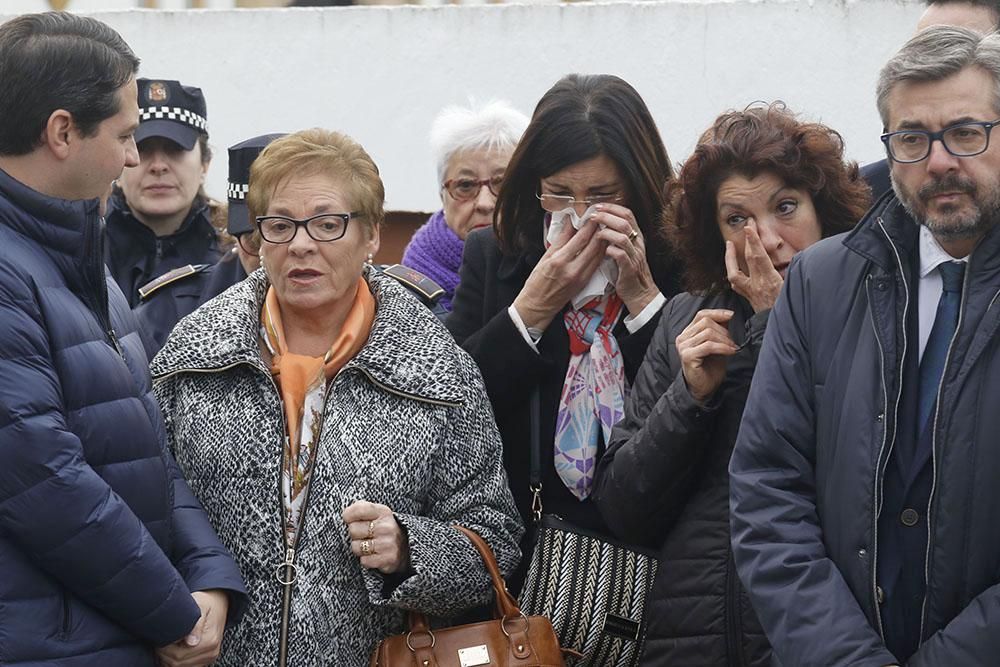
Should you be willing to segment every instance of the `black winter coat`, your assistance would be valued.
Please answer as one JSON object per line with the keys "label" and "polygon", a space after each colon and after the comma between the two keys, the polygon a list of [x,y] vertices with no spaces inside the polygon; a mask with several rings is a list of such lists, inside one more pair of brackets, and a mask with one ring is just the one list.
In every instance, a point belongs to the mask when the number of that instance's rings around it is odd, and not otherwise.
{"label": "black winter coat", "polygon": [[97,201],[66,201],[44,196],[0,171],[0,418],[0,664],[7,666],[153,666],[153,648],[182,639],[200,617],[190,591],[219,588],[231,591],[230,621],[238,619],[247,604],[239,571],[217,537],[166,448],[163,421],[150,390],[150,377],[133,315],[102,264],[102,226]]}
{"label": "black winter coat", "polygon": [[[917,306],[917,291],[909,276],[918,251],[918,227],[892,195],[879,202],[853,232],[820,241],[797,256],[772,314],[731,463],[733,548],[738,570],[775,650],[776,662],[789,667],[844,665],[878,667],[897,662],[882,639],[878,587],[878,519],[885,469],[894,446],[903,363],[908,345],[907,313]],[[1000,334],[1000,228],[994,227],[975,249],[966,270],[959,323],[941,379],[941,390],[934,416],[933,483],[929,506],[917,509],[928,522],[927,578],[922,643],[907,666],[996,665],[1000,651],[1000,446]]]}
{"label": "black winter coat", "polygon": [[[452,303],[454,308],[445,323],[462,347],[468,351],[480,367],[504,444],[505,465],[517,507],[527,526],[532,520],[529,484],[531,423],[529,415],[529,401],[533,391],[540,391],[540,434],[544,509],[580,526],[607,533],[607,527],[591,500],[580,501],[566,488],[556,472],[553,461],[553,445],[558,405],[570,359],[569,340],[561,315],[554,318],[540,340],[537,353],[525,342],[506,311],[520,291],[540,255],[520,258],[502,254],[492,228],[470,232],[465,244],[459,284]],[[658,315],[632,335],[620,320],[614,331],[623,356],[627,381],[633,381],[659,319]],[[529,531],[521,545],[526,555],[518,574],[512,579],[511,590],[516,592],[530,556],[534,531]]]}
{"label": "black winter coat", "polygon": [[[768,311],[755,315],[746,300],[729,291],[711,296],[677,295],[666,306],[629,397],[624,418],[614,429],[608,449],[599,465],[593,498],[611,528],[621,539],[660,549],[660,566],[647,609],[647,633],[641,665],[715,666],[765,666],[769,660],[768,644],[737,577],[730,549],[728,465],[767,321]],[[700,310],[709,308],[735,311],[728,330],[738,344],[749,338],[749,344],[728,362],[726,379],[706,406],[697,405],[687,387],[674,341]]]}
{"label": "black winter coat", "polygon": [[116,192],[109,201],[109,208],[106,216],[107,230],[107,263],[113,277],[126,297],[130,307],[136,307],[140,301],[138,289],[168,271],[186,265],[213,264],[220,259],[222,252],[216,231],[209,218],[210,210],[207,205],[196,201],[179,229],[171,236],[157,237],[153,231],[133,216],[121,194]]}

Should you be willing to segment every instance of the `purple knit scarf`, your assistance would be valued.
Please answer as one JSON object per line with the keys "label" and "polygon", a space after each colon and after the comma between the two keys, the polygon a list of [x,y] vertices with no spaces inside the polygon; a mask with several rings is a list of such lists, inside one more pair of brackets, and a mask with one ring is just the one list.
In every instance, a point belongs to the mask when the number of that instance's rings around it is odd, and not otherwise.
{"label": "purple knit scarf", "polygon": [[446,224],[444,211],[440,210],[432,215],[427,222],[415,232],[404,252],[401,264],[423,273],[436,282],[445,290],[439,301],[443,308],[450,312],[452,308],[451,301],[458,283],[464,243]]}

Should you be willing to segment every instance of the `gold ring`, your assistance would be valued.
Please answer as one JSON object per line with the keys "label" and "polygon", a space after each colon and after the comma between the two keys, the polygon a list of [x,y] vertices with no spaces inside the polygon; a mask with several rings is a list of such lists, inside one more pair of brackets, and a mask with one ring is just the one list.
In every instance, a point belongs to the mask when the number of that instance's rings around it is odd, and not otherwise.
{"label": "gold ring", "polygon": [[361,541],[360,547],[362,556],[369,556],[373,554],[372,544],[371,540],[365,540]]}
{"label": "gold ring", "polygon": [[629,241],[634,242],[637,237],[638,237],[639,233],[637,230],[633,229],[631,233],[630,233],[628,237]]}
{"label": "gold ring", "polygon": [[373,540],[376,521],[374,520],[369,522],[367,536],[366,536],[368,540]]}

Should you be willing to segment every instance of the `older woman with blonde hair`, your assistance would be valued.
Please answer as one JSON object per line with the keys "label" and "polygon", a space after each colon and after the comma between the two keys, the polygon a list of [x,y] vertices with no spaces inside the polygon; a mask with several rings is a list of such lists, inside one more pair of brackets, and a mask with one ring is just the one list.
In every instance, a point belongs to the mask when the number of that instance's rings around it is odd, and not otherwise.
{"label": "older woman with blonde hair", "polygon": [[262,268],[180,322],[151,367],[176,459],[226,545],[233,551],[247,581],[251,606],[243,623],[226,637],[220,665],[364,665],[380,637],[401,631],[405,609],[447,617],[488,599],[491,585],[479,556],[453,523],[473,529],[492,546],[503,570],[516,566],[521,528],[502,467],[500,441],[478,369],[427,309],[406,295],[399,283],[370,269],[383,217],[384,190],[377,168],[363,148],[345,135],[313,128],[271,142],[253,165],[247,202],[259,236]]}

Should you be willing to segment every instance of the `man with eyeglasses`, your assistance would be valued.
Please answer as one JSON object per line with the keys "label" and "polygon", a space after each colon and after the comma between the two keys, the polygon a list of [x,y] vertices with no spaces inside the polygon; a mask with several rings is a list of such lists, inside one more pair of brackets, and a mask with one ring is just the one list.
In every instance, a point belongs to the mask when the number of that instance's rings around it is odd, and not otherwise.
{"label": "man with eyeglasses", "polygon": [[1000,653],[1000,488],[1000,411],[995,407],[1000,397],[1000,143],[990,139],[1000,117],[1000,34],[982,35],[964,28],[937,26],[915,35],[882,69],[877,89],[894,193],[877,203],[853,232],[816,243],[795,260],[771,318],[730,467],[734,559],[780,665],[991,665]]}
{"label": "man with eyeglasses", "polygon": [[[937,25],[948,25],[964,27],[985,35],[1000,28],[1000,0],[925,0],[927,7],[918,21],[916,28],[917,32],[926,28]],[[888,160],[883,159],[866,165],[861,170],[861,174],[872,189],[874,201],[891,190]]]}

